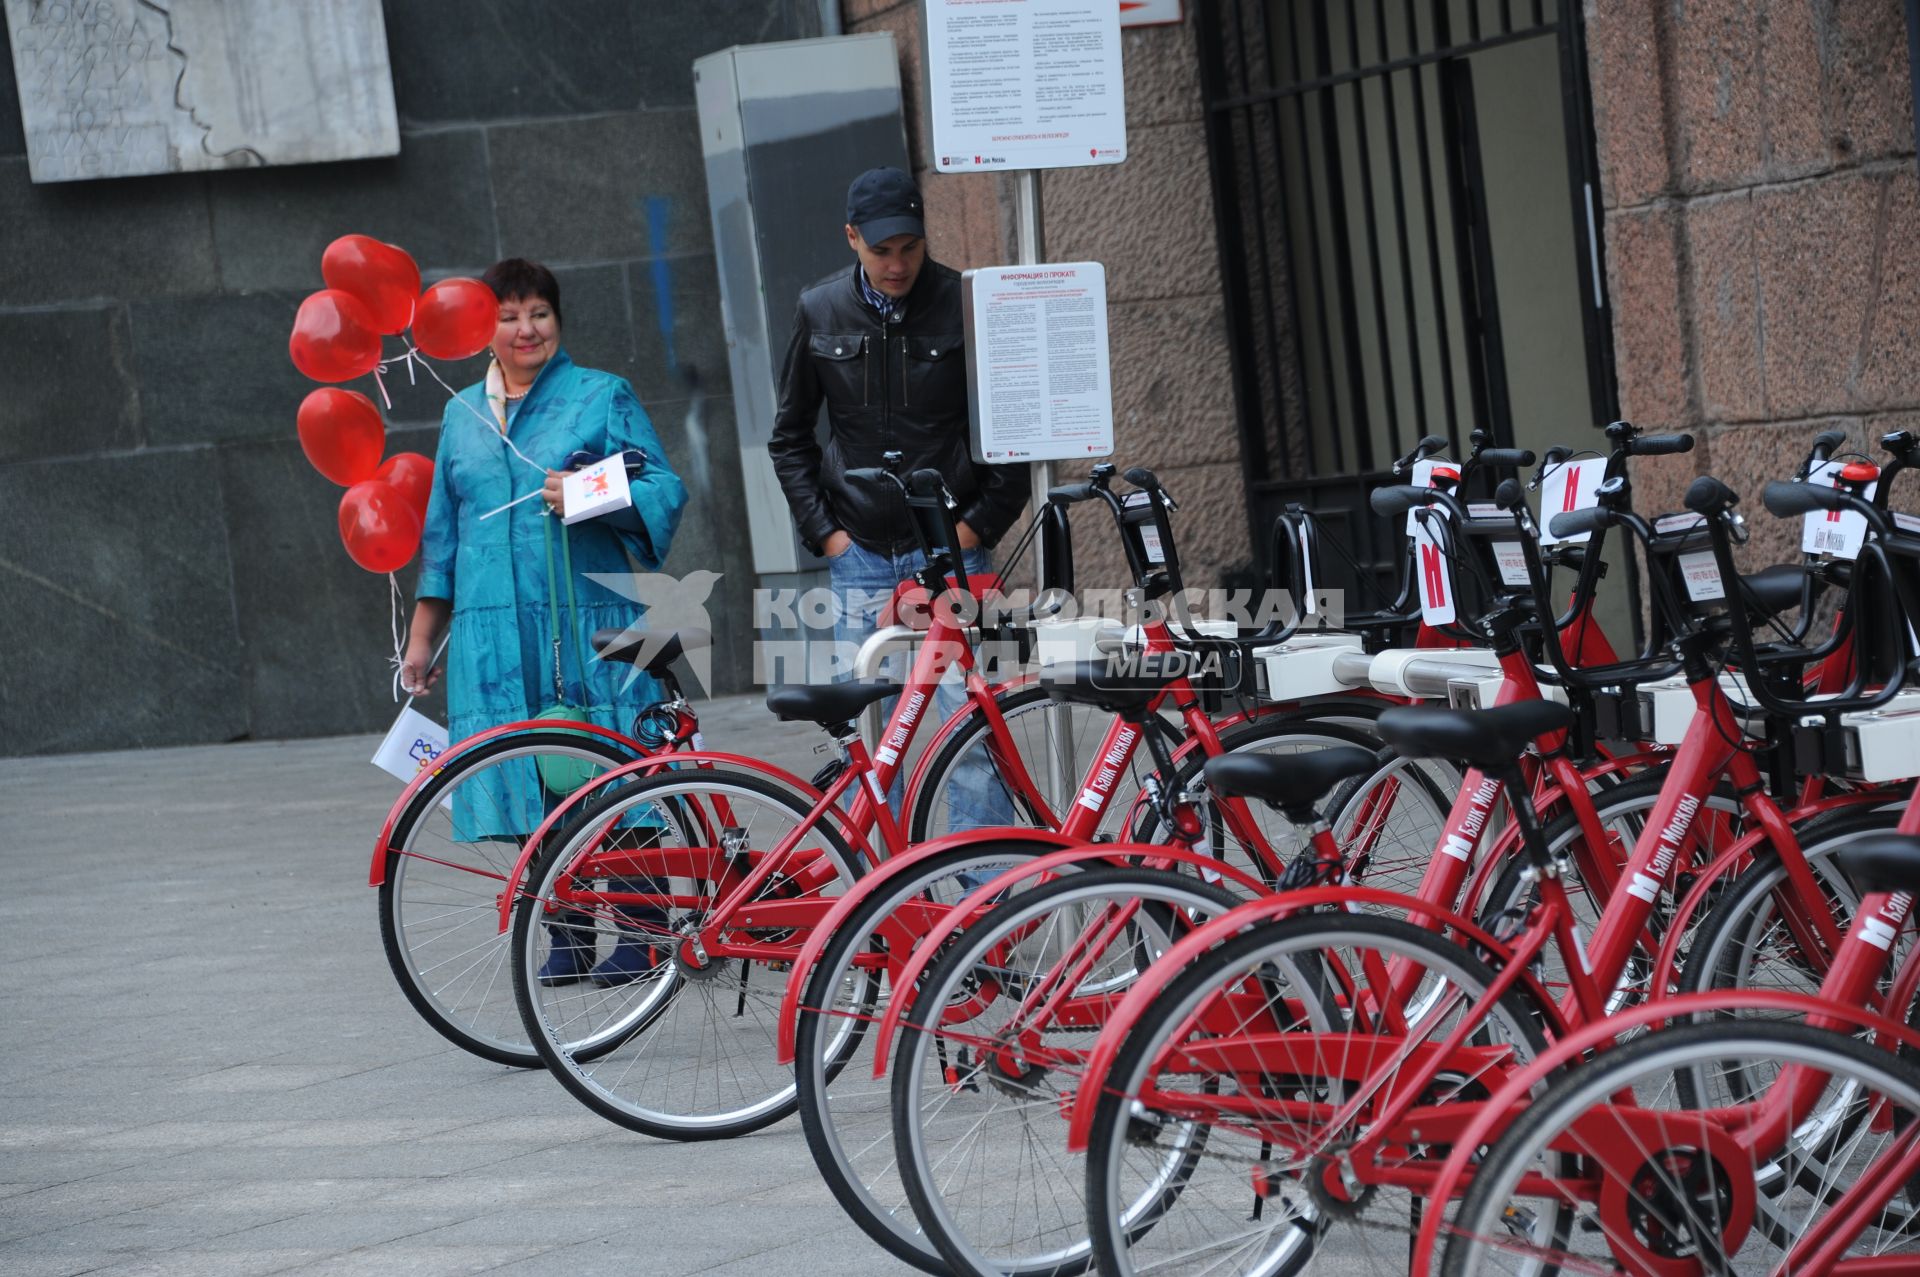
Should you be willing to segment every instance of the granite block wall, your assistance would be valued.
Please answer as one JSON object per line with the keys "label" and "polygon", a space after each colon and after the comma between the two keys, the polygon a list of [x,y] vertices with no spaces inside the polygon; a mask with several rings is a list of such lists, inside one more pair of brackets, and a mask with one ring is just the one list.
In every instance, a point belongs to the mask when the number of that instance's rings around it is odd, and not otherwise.
{"label": "granite block wall", "polygon": [[[1780,0],[1587,0],[1585,8],[1605,200],[1608,267],[1623,414],[1652,429],[1691,429],[1702,441],[1692,456],[1642,463],[1635,490],[1647,507],[1678,508],[1680,493],[1695,474],[1711,473],[1749,495],[1796,463],[1813,435],[1831,427],[1848,430],[1849,446],[1875,456],[1874,439],[1920,418],[1920,272],[1911,249],[1920,239],[1920,203],[1903,5]],[[1785,558],[1797,544],[1797,527],[1755,511],[1749,556],[1755,565]]]}
{"label": "granite block wall", "polygon": [[[391,160],[40,186],[29,183],[10,50],[0,56],[0,338],[17,356],[0,417],[0,755],[377,731],[391,721],[387,584],[349,563],[334,531],[338,490],[307,466],[294,435],[294,410],[309,387],[286,358],[286,337],[300,297],[319,286],[318,254],[334,236],[359,231],[403,245],[430,277],[477,273],[502,256],[530,256],[552,264],[563,286],[567,346],[578,360],[631,378],[694,496],[666,570],[718,569],[716,690],[742,690],[749,679],[751,569],[692,91],[691,61],[724,46],[820,35],[818,0],[406,0],[385,5],[403,151]],[[396,379],[388,451],[431,451],[445,392]],[[445,368],[455,386],[476,380],[484,364]]]}

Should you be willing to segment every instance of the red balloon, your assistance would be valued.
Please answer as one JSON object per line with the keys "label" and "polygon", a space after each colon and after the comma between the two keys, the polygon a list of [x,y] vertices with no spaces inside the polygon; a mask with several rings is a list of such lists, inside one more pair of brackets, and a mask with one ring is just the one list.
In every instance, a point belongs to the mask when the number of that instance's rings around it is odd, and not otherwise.
{"label": "red balloon", "polygon": [[322,275],[329,288],[349,293],[362,303],[372,318],[374,331],[390,335],[402,332],[410,325],[421,284],[420,268],[404,250],[364,235],[354,234],[335,239],[322,254]]}
{"label": "red balloon", "polygon": [[305,455],[320,473],[336,484],[348,487],[375,476],[384,448],[384,427],[379,411],[365,395],[336,387],[322,387],[310,393],[301,404],[297,416],[298,435]]}
{"label": "red balloon", "polygon": [[422,353],[433,358],[451,360],[467,359],[487,349],[498,327],[499,303],[491,289],[479,281],[468,278],[449,278],[432,285],[420,298],[415,310],[412,328],[414,342]]}
{"label": "red balloon", "polygon": [[308,296],[298,310],[289,347],[292,360],[303,374],[320,382],[342,382],[366,375],[379,365],[382,345],[367,309],[349,293],[327,288]]}
{"label": "red balloon", "polygon": [[404,494],[386,482],[376,479],[355,484],[344,494],[339,509],[339,530],[344,546],[355,563],[368,571],[384,574],[398,570],[412,558],[419,546],[422,534],[421,519]]}
{"label": "red balloon", "polygon": [[430,496],[435,464],[423,455],[416,453],[400,453],[393,456],[380,465],[374,477],[390,484],[406,498],[424,521]]}

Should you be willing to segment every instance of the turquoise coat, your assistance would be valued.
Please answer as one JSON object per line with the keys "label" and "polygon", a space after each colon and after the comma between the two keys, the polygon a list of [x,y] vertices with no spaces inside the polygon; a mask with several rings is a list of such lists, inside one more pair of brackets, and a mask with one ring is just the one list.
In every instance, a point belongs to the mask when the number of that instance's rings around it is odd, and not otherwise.
{"label": "turquoise coat", "polygon": [[[562,533],[568,539],[574,579],[574,614],[569,618],[565,580],[555,581],[560,611],[562,676],[567,703],[585,709],[595,724],[628,734],[638,711],[662,698],[658,684],[629,665],[599,662],[588,640],[595,629],[632,626],[645,612],[640,604],[587,578],[589,574],[659,571],[686,501],[686,492],[630,384],[619,376],[579,367],[560,349],[540,372],[511,421],[508,435],[519,450],[544,469],[557,469],[575,451],[601,456],[635,448],[647,457],[644,472],[632,478],[632,497],[647,534],[619,532],[596,519],[564,528],[537,497],[491,515],[487,513],[541,486],[544,476],[511,452],[497,433],[482,383],[464,389],[444,412],[422,542],[418,597],[451,600],[453,613],[445,663],[450,738],[456,742],[489,727],[534,716],[555,705],[547,559],[549,534],[556,573],[562,572]],[[529,764],[487,772],[489,791],[455,803],[457,838],[526,837],[551,805]]]}

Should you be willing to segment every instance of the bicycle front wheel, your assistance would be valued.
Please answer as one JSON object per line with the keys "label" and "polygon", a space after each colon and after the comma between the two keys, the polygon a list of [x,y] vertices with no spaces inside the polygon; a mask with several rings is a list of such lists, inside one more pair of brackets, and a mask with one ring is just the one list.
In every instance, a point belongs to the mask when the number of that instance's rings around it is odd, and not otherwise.
{"label": "bicycle front wheel", "polygon": [[[815,925],[858,875],[856,859],[836,829],[812,819],[808,803],[785,788],[748,773],[703,770],[663,775],[620,787],[557,835],[530,875],[534,887],[516,906],[513,982],[526,1027],[545,1064],[575,1097],[608,1120],[643,1133],[681,1141],[726,1138],[761,1128],[794,1111],[793,1075],[776,1063],[776,1022],[789,968]],[[627,955],[606,978],[546,979],[558,950],[585,943],[597,954]],[[826,1051],[836,1058],[858,1039],[850,1019]],[[738,895],[744,898],[709,932],[720,906]],[[628,834],[648,830],[644,844]]]}
{"label": "bicycle front wheel", "polygon": [[[1463,948],[1396,918],[1330,913],[1265,924],[1213,949],[1167,986],[1130,1029],[1107,1075],[1083,1082],[1100,1090],[1085,1164],[1090,1237],[1103,1274],[1281,1275],[1300,1272],[1318,1259],[1339,1270],[1405,1273],[1406,1247],[1381,1241],[1401,1237],[1431,1204],[1415,1186],[1437,1173],[1451,1149],[1420,1140],[1420,1116],[1488,1097],[1506,1076],[1545,1049],[1535,1009],[1513,991],[1489,999],[1494,973]],[[1415,1107],[1384,1134],[1374,1128],[1382,1105],[1411,1092]],[[1465,1035],[1458,1048],[1440,1050],[1457,1029]]]}
{"label": "bicycle front wheel", "polygon": [[[1448,1233],[1443,1271],[1451,1277],[1520,1272],[1896,1273],[1920,1270],[1920,1238],[1915,1235],[1914,1146],[1920,1122],[1920,1070],[1886,1049],[1801,1024],[1738,1020],[1664,1029],[1615,1048],[1562,1076],[1527,1108],[1480,1165]],[[1832,1148],[1823,1124],[1802,1118],[1841,1107],[1861,1114],[1843,1148]],[[1764,1072],[1774,1083],[1755,1102],[1744,1084],[1730,1093],[1715,1083],[1731,1066],[1741,1078]],[[1547,1238],[1534,1225],[1544,1214],[1574,1214],[1575,1226]],[[1824,1235],[1830,1250],[1806,1244]]]}
{"label": "bicycle front wheel", "polygon": [[[866,972],[897,972],[931,929],[969,890],[1014,866],[1058,849],[1053,843],[1023,844],[1011,829],[1004,836],[918,858],[912,870],[898,873],[842,921],[813,967],[795,1019],[795,1076],[802,1129],[824,1182],[861,1230],[896,1257],[928,1273],[946,1274],[945,1261],[917,1223],[897,1175],[888,1082],[873,1078],[871,1051],[860,1052],[839,1068],[848,1026],[863,1041],[867,1024],[897,993],[889,980],[885,998],[877,1004]],[[946,1009],[954,1018],[970,1018],[988,998],[977,988]]]}
{"label": "bicycle front wheel", "polygon": [[[892,1069],[894,1143],[902,1180],[918,1220],[954,1272],[1040,1277],[1083,1271],[1091,1265],[1080,1159],[1065,1152],[1066,1107],[1082,1081],[1084,1059],[1112,1008],[1141,971],[1191,928],[1241,903],[1234,894],[1185,874],[1147,868],[1090,868],[1015,896],[968,927],[928,973],[902,1026],[903,1044]],[[964,1021],[945,1012],[989,989],[997,995]],[[1188,1149],[1178,1149],[1164,1169],[1178,1175]]]}

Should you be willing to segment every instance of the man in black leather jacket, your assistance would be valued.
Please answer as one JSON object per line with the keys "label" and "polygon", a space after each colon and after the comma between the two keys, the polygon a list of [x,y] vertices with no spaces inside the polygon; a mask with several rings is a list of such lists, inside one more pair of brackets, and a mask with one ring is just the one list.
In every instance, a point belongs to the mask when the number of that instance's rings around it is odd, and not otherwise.
{"label": "man in black leather jacket", "polygon": [[[836,605],[834,668],[844,676],[895,587],[925,563],[903,498],[895,485],[849,483],[849,469],[884,466],[886,452],[902,453],[901,476],[926,467],[939,470],[956,501],[962,565],[975,580],[993,571],[988,552],[1026,508],[1031,483],[1027,467],[978,465],[971,459],[960,275],[927,259],[922,197],[909,174],[885,167],[862,174],[849,186],[846,235],[857,262],[802,292],[781,379],[780,401],[768,450],[802,539],[827,558]],[[1012,802],[978,749],[949,774],[945,831],[1013,823]],[[944,718],[960,709],[966,691],[950,674],[936,694],[937,713]],[[814,436],[821,403],[827,406],[829,429],[824,455]],[[889,796],[897,810],[902,789],[897,776]]]}
{"label": "man in black leather jacket", "polygon": [[[969,455],[968,388],[959,273],[927,259],[921,197],[909,175],[895,168],[864,173],[849,187],[847,236],[857,262],[802,291],[781,378],[780,399],[768,450],[802,539],[808,547],[833,559],[845,553],[850,543],[889,557],[916,548],[903,499],[890,485],[856,485],[845,478],[849,469],[882,466],[886,451],[903,453],[902,475],[925,467],[939,470],[958,503],[962,549],[994,545],[1026,509],[1030,485],[1027,467],[978,465]],[[829,435],[824,455],[814,436],[821,403],[828,405]]]}

